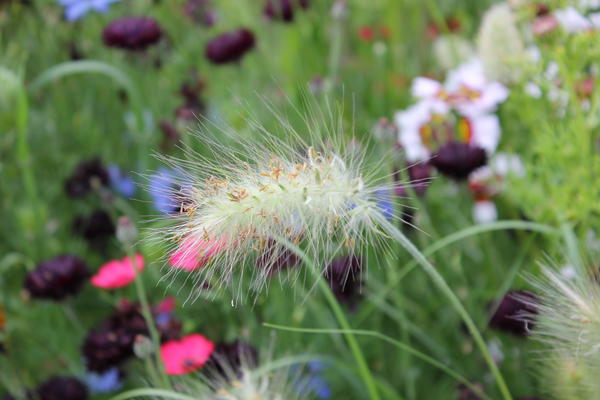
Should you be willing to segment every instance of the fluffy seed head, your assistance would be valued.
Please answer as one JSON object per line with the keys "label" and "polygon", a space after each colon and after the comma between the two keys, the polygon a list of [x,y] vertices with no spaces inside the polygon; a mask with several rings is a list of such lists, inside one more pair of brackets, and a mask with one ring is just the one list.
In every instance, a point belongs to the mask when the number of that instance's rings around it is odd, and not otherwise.
{"label": "fluffy seed head", "polygon": [[600,385],[596,379],[600,366],[600,344],[598,340],[600,336],[600,285],[597,279],[597,271],[591,273],[578,270],[574,276],[566,277],[550,268],[543,268],[544,279],[534,281],[540,294],[537,322],[532,337],[544,343],[547,347],[546,357],[542,360],[545,366],[546,379],[559,398],[572,398],[573,393],[578,393],[577,398],[595,398],[600,389]]}
{"label": "fluffy seed head", "polygon": [[525,50],[523,42],[515,21],[515,17],[510,6],[506,3],[499,3],[492,6],[484,15],[478,35],[478,52],[483,64],[487,78],[505,83],[509,83],[518,79],[519,71],[516,66],[516,62],[523,59]]}
{"label": "fluffy seed head", "polygon": [[[170,196],[183,212],[171,218],[176,222],[166,233],[166,237],[176,246],[171,255],[171,264],[176,269],[197,270],[199,281],[212,287],[231,282],[235,270],[240,269],[241,275],[237,277],[250,276],[253,290],[260,289],[291,243],[300,247],[323,268],[334,255],[341,250],[353,252],[379,235],[376,221],[383,216],[377,204],[393,190],[390,184],[378,184],[374,174],[366,171],[363,164],[363,155],[353,146],[348,149],[333,142],[341,135],[328,133],[328,142],[313,138],[313,145],[305,143],[289,124],[282,121],[286,140],[279,139],[257,126],[256,136],[262,135],[263,139],[259,143],[238,139],[229,148],[201,138],[212,151],[215,158],[204,157],[188,150],[188,160],[168,160],[181,176]],[[256,265],[256,258],[260,259],[260,269]],[[243,150],[232,150],[232,146]]]}

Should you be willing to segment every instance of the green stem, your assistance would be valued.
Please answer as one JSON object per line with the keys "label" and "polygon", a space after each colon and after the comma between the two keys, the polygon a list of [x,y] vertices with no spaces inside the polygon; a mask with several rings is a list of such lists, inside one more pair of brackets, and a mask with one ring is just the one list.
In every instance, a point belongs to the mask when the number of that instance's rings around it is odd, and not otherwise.
{"label": "green stem", "polygon": [[[557,230],[546,225],[531,222],[515,220],[507,220],[487,224],[472,226],[449,235],[437,241],[428,247],[422,252],[424,256],[429,256],[446,247],[452,244],[460,241],[468,237],[491,231],[515,229],[524,230],[549,234],[558,234]],[[396,275],[392,281],[388,283],[384,289],[378,292],[378,298],[384,298],[398,285],[401,280],[417,266],[417,261],[413,259],[404,267],[400,273]],[[357,319],[361,323],[372,310],[372,307],[365,307]]]}
{"label": "green stem", "polygon": [[17,146],[17,154],[22,172],[25,189],[33,210],[35,222],[34,228],[36,237],[43,224],[43,214],[41,210],[36,182],[31,163],[31,154],[27,137],[27,133],[29,108],[27,95],[24,88],[20,87],[17,99],[16,125],[18,137]]}
{"label": "green stem", "polygon": [[439,369],[459,382],[464,384],[472,390],[478,395],[485,399],[491,399],[482,392],[483,391],[464,377],[439,361],[421,352],[406,344],[379,332],[370,330],[354,329],[350,330],[340,329],[326,329],[304,328],[298,328],[279,325],[267,323],[263,323],[264,326],[275,329],[294,332],[310,333],[317,334],[321,333],[334,334],[344,334],[351,333],[355,335],[368,336],[377,338],[393,345],[401,350],[411,354],[420,359]]}
{"label": "green stem", "polygon": [[79,61],[71,61],[58,64],[46,70],[30,83],[29,87],[30,91],[35,91],[63,77],[84,73],[92,73],[101,74],[109,77],[123,88],[131,101],[135,122],[135,130],[134,134],[137,142],[138,155],[141,171],[145,170],[149,144],[143,115],[142,98],[138,89],[130,78],[121,70],[105,62],[93,60],[83,60]]}
{"label": "green stem", "polygon": [[329,54],[329,76],[332,85],[335,85],[337,80],[341,63],[342,50],[344,31],[344,21],[343,23],[344,16],[340,16],[338,17],[334,17],[331,36],[331,44]]}
{"label": "green stem", "polygon": [[454,293],[440,273],[436,269],[414,245],[406,238],[404,234],[391,223],[382,216],[378,216],[377,218],[380,225],[386,233],[403,246],[424,270],[447,298],[452,306],[462,318],[472,336],[495,379],[502,396],[506,400],[512,400],[512,397],[504,379],[501,374],[488,350],[484,340],[472,319],[458,298]]}
{"label": "green stem", "polygon": [[160,356],[160,336],[156,327],[155,323],[147,297],[144,286],[139,273],[138,274],[137,262],[135,258],[135,254],[132,249],[129,249],[127,253],[131,261],[135,276],[135,284],[137,295],[141,305],[141,311],[149,331],[151,340],[153,347],[153,351],[155,358],[155,362],[154,366],[157,371],[157,375],[160,376],[161,384],[166,388],[170,388],[170,383]]}
{"label": "green stem", "polygon": [[304,251],[285,238],[281,237],[276,239],[299,256],[308,267],[317,281],[317,285],[325,297],[335,316],[339,324],[343,329],[345,338],[357,363],[359,372],[367,388],[370,398],[374,400],[379,400],[380,398],[376,384],[368,365],[355,337],[351,331],[351,327],[343,311],[328,285],[321,275],[317,267],[312,260],[308,257]]}
{"label": "green stem", "polygon": [[134,398],[145,397],[168,399],[177,400],[198,400],[198,398],[181,394],[176,392],[166,390],[156,389],[135,389],[120,394],[111,398],[110,400],[125,400]]}

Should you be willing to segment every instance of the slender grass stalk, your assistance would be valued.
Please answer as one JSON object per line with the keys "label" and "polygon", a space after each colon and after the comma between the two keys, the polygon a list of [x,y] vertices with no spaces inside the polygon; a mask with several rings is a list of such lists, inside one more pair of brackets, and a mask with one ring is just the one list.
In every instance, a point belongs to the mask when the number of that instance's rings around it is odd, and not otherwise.
{"label": "slender grass stalk", "polygon": [[148,139],[143,115],[142,98],[137,88],[129,77],[121,70],[109,64],[100,61],[90,60],[83,60],[81,61],[71,61],[58,64],[44,71],[42,74],[32,81],[29,87],[31,91],[36,91],[49,84],[57,80],[67,76],[85,73],[93,73],[105,75],[113,80],[126,91],[131,102],[135,119],[135,134],[138,145],[138,162],[144,171],[148,152]]}
{"label": "slender grass stalk", "polygon": [[127,391],[120,394],[111,398],[110,400],[125,400],[129,399],[145,397],[146,398],[151,397],[155,397],[163,399],[180,400],[198,400],[198,398],[178,393],[173,391],[149,388],[143,389],[136,389]]}
{"label": "slender grass stalk", "polygon": [[[557,235],[559,231],[547,225],[525,221],[513,220],[505,220],[481,225],[471,226],[462,230],[453,233],[435,242],[423,251],[423,255],[427,257],[448,246],[469,237],[488,232],[502,230],[524,230],[552,235]],[[378,298],[384,298],[398,285],[400,281],[414,269],[418,264],[416,260],[412,259],[404,268],[401,272],[394,277],[379,293]],[[362,309],[357,321],[363,321],[370,313],[373,309],[373,306]]]}
{"label": "slender grass stalk", "polygon": [[576,236],[571,226],[567,223],[563,223],[560,230],[567,250],[569,262],[576,268],[579,273],[585,273],[586,269],[585,264],[582,258],[579,250],[578,241]]}
{"label": "slender grass stalk", "polygon": [[275,239],[294,253],[304,262],[317,281],[317,285],[327,301],[340,326],[347,331],[344,335],[357,364],[360,375],[367,388],[370,398],[374,400],[379,400],[380,398],[378,391],[377,386],[360,347],[355,337],[350,331],[351,327],[343,311],[334,295],[313,261],[306,254],[303,250],[285,238],[281,237]]}
{"label": "slender grass stalk", "polygon": [[478,395],[485,399],[491,399],[476,386],[463,376],[437,360],[423,353],[404,343],[379,332],[370,330],[356,329],[349,330],[339,329],[299,328],[267,323],[263,323],[263,326],[271,328],[285,331],[306,333],[319,334],[344,334],[351,333],[355,335],[368,336],[377,338],[393,345],[401,350],[411,354],[420,359],[439,369],[459,382],[464,384],[472,390]]}
{"label": "slender grass stalk", "polygon": [[[29,110],[29,105],[26,91],[21,84],[17,97],[16,120],[17,138],[17,155],[21,168],[25,189],[33,210],[35,223],[34,228],[36,237],[41,228],[44,224],[43,220],[44,216],[40,205],[37,186],[31,163],[31,154],[29,144],[27,137]],[[31,251],[35,251],[35,246],[31,246]]]}
{"label": "slender grass stalk", "polygon": [[443,277],[436,269],[402,232],[386,219],[382,216],[378,216],[379,223],[383,230],[404,247],[416,261],[421,266],[447,298],[452,306],[461,317],[479,348],[483,357],[494,377],[497,385],[502,395],[505,400],[512,400],[512,397],[504,379],[501,374],[488,350],[484,340],[471,317],[455,294],[448,285]]}
{"label": "slender grass stalk", "polygon": [[331,35],[331,43],[329,51],[329,76],[332,85],[335,85],[338,78],[341,62],[344,34],[344,16],[334,16],[333,21]]}
{"label": "slender grass stalk", "polygon": [[160,336],[157,330],[142,280],[137,268],[137,264],[134,253],[132,248],[128,248],[128,256],[131,260],[135,276],[135,284],[137,295],[141,305],[141,311],[149,331],[154,355],[154,368],[156,371],[156,375],[160,377],[160,383],[166,388],[170,388],[171,386],[163,364],[160,357]]}

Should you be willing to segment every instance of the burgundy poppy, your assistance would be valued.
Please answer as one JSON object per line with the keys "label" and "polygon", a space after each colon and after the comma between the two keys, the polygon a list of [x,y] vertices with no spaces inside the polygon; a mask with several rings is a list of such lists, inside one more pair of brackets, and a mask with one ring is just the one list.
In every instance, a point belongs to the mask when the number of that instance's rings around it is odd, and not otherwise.
{"label": "burgundy poppy", "polygon": [[485,165],[487,161],[487,155],[484,149],[464,142],[450,141],[439,148],[437,152],[433,154],[430,162],[440,173],[457,180],[464,180],[476,169]]}
{"label": "burgundy poppy", "polygon": [[57,376],[49,379],[40,385],[37,389],[38,398],[41,400],[84,400],[88,398],[88,391],[86,386],[79,379],[72,377],[67,377]]}
{"label": "burgundy poppy", "polygon": [[264,13],[268,18],[275,19],[279,19],[286,22],[290,22],[294,20],[295,11],[297,8],[301,8],[306,9],[309,5],[309,0],[268,0],[265,5],[264,9]]}
{"label": "burgundy poppy", "polygon": [[131,16],[118,19],[106,26],[103,32],[103,40],[106,45],[110,47],[114,47],[134,51],[142,51],[155,44],[160,40],[163,34],[160,26],[158,22],[152,18],[136,16]]}
{"label": "burgundy poppy", "polygon": [[214,64],[222,64],[239,61],[245,54],[255,46],[255,36],[250,30],[243,28],[233,31],[224,33],[210,40],[206,46],[205,53],[206,57]]}
{"label": "burgundy poppy", "polygon": [[30,272],[25,279],[24,286],[31,297],[35,298],[59,301],[71,295],[75,295],[90,275],[90,271],[84,261],[72,255],[62,255],[52,259],[41,262],[36,269]]}
{"label": "burgundy poppy", "polygon": [[537,313],[537,309],[535,305],[537,298],[533,293],[523,290],[515,290],[507,293],[502,299],[494,313],[490,321],[490,327],[520,336],[526,336],[530,331],[534,323],[532,316]]}
{"label": "burgundy poppy", "polygon": [[82,161],[75,168],[71,176],[65,181],[65,189],[68,195],[73,198],[79,198],[85,196],[92,189],[96,187],[107,186],[109,183],[109,176],[107,170],[98,158],[94,158],[94,159]]}

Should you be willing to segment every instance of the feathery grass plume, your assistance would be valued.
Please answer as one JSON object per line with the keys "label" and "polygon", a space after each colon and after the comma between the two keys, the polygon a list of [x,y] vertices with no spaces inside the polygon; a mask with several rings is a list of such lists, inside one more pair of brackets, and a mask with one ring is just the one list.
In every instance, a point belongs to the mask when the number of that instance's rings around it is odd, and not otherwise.
{"label": "feathery grass plume", "polygon": [[574,277],[566,277],[552,268],[543,267],[543,279],[533,279],[539,293],[538,313],[532,337],[542,342],[548,349],[542,360],[542,376],[549,391],[559,400],[583,400],[600,399],[600,383],[597,378],[600,367],[600,289],[597,272],[589,273],[578,269]]}
{"label": "feathery grass plume", "polygon": [[[337,254],[360,253],[366,245],[371,245],[383,236],[376,223],[383,213],[380,207],[381,197],[392,196],[394,185],[391,177],[381,173],[380,162],[369,166],[365,161],[366,149],[361,149],[345,137],[341,114],[328,105],[325,110],[311,110],[307,115],[299,114],[302,121],[302,135],[293,127],[290,121],[273,111],[278,127],[275,132],[252,120],[248,121],[249,133],[221,130],[222,138],[231,138],[228,144],[217,143],[206,129],[197,135],[202,145],[213,153],[211,157],[204,156],[186,147],[186,159],[161,158],[178,172],[170,177],[177,181],[168,196],[181,213],[166,217],[174,223],[170,228],[155,232],[173,245],[169,261],[172,273],[183,270],[194,271],[196,281],[212,288],[234,286],[237,298],[243,297],[242,280],[249,278],[251,291],[255,293],[261,290],[281,260],[289,257],[288,244],[297,245],[324,270],[330,260]],[[303,268],[288,268],[297,271]]]}
{"label": "feathery grass plume", "polygon": [[205,387],[199,390],[202,399],[211,400],[297,400],[308,399],[310,395],[309,384],[300,369],[289,367],[277,367],[278,360],[274,360],[264,364],[260,367],[253,366],[252,363],[246,362],[246,358],[242,354],[240,366],[228,366],[224,363],[220,363],[223,370],[220,374],[213,374],[211,379],[205,381]]}
{"label": "feathery grass plume", "polygon": [[485,14],[482,20],[477,40],[478,53],[482,61],[487,78],[491,80],[496,80],[505,83],[509,83],[513,82],[519,78],[519,71],[516,64],[519,60],[522,60],[525,54],[525,47],[519,31],[516,25],[515,18],[509,3],[499,3],[492,6]]}

